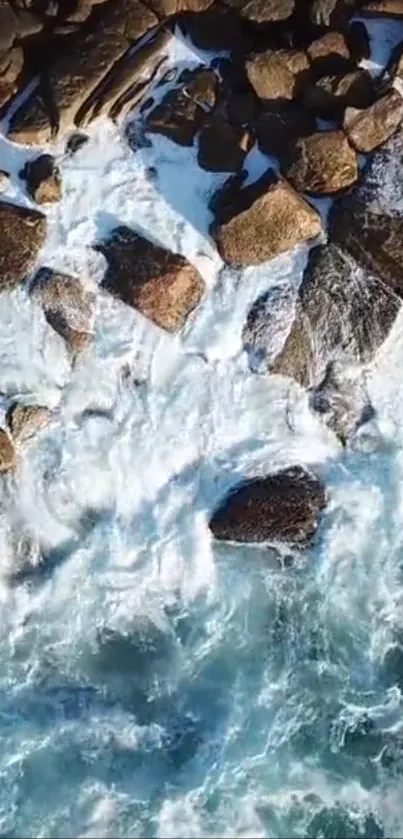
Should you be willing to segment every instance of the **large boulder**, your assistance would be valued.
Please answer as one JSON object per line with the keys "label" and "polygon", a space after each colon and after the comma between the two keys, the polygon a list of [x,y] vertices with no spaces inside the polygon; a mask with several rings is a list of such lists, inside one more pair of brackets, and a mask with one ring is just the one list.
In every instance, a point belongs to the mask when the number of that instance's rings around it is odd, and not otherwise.
{"label": "large boulder", "polygon": [[192,145],[195,137],[203,123],[207,112],[213,109],[217,99],[218,91],[218,78],[212,69],[198,68],[191,71],[187,70],[182,73],[179,79],[178,86],[168,91],[159,104],[148,114],[146,122],[148,131],[162,134],[180,145],[187,146]]}
{"label": "large boulder", "polygon": [[298,103],[292,101],[265,107],[259,115],[254,125],[259,147],[264,153],[277,156],[280,160],[287,156],[289,149],[299,138],[313,134],[316,129],[316,121],[313,115]]}
{"label": "large boulder", "polygon": [[350,50],[345,35],[341,32],[332,30],[326,33],[312,42],[307,49],[307,53],[314,71],[318,74],[330,74],[339,72],[344,70],[347,63],[350,59]]}
{"label": "large boulder", "polygon": [[252,361],[257,355],[262,359],[266,353],[266,368],[271,372],[294,378],[300,384],[307,387],[318,387],[322,381],[330,364],[366,364],[370,362],[389,334],[400,308],[400,301],[381,280],[360,268],[352,257],[342,252],[335,244],[316,247],[311,252],[299,292],[295,315],[288,335],[280,351],[273,355],[272,345],[273,315],[270,308],[270,299],[257,301],[249,314],[243,337],[245,347]]}
{"label": "large boulder", "polygon": [[44,266],[35,276],[31,291],[33,298],[42,306],[45,317],[50,326],[65,340],[68,350],[74,360],[91,341],[93,336],[94,314],[95,301],[93,293],[85,288],[79,278],[58,272]]}
{"label": "large boulder", "polygon": [[287,165],[284,169],[284,174],[297,190],[319,195],[325,195],[339,192],[351,186],[356,182],[358,175],[357,155],[350,145],[343,131],[328,131],[326,132],[316,132],[307,137],[300,138],[291,149]]}
{"label": "large boulder", "polygon": [[397,90],[391,90],[366,109],[347,108],[345,115],[343,125],[344,130],[350,142],[358,152],[370,153],[387,141],[400,126],[403,120],[403,98]]}
{"label": "large boulder", "polygon": [[19,284],[30,272],[34,266],[39,252],[44,243],[46,234],[46,217],[39,212],[1,201],[0,206],[0,290],[9,289]]}
{"label": "large boulder", "polygon": [[242,16],[255,23],[272,23],[286,20],[291,17],[295,7],[295,0],[224,0],[225,3],[239,12]]}
{"label": "large boulder", "polygon": [[357,186],[335,203],[329,217],[331,240],[350,253],[358,263],[376,275],[398,295],[403,297],[403,214],[401,209],[403,200],[403,190],[400,175],[403,158],[403,132],[400,130],[381,148],[370,159]]}
{"label": "large boulder", "polygon": [[196,268],[189,263],[183,256],[176,254],[154,244],[129,228],[121,226],[113,230],[109,238],[96,247],[107,258],[108,266],[102,286],[127,304],[136,309],[160,327],[170,332],[176,332],[183,326],[187,317],[199,303],[204,293],[204,283]]}
{"label": "large boulder", "polygon": [[52,203],[60,200],[61,196],[61,178],[60,171],[56,164],[55,158],[49,154],[43,154],[27,162],[20,173],[20,177],[26,181],[27,189],[30,195],[36,203]]}
{"label": "large boulder", "polygon": [[374,102],[374,84],[368,71],[361,68],[345,72],[322,76],[306,88],[304,95],[305,105],[323,119],[340,119],[347,107],[366,108]]}
{"label": "large boulder", "polygon": [[295,466],[261,478],[257,478],[243,483],[228,496],[214,514],[210,522],[210,528],[215,538],[221,540],[244,543],[283,543],[300,547],[304,547],[311,542],[317,529],[321,512],[326,507],[326,496],[324,487],[321,480],[300,466]]}
{"label": "large boulder", "polygon": [[204,170],[216,172],[236,172],[241,168],[246,155],[253,145],[253,139],[251,133],[246,129],[231,124],[222,116],[213,114],[206,119],[200,133],[198,155],[198,163]]}
{"label": "large boulder", "polygon": [[321,231],[321,220],[319,214],[282,178],[274,170],[270,169],[257,181],[239,190],[234,190],[229,194],[223,193],[223,200],[218,196],[215,202],[216,214],[211,231],[223,260],[231,264],[249,265],[258,264],[284,253],[297,245],[315,238]]}
{"label": "large boulder", "polygon": [[278,100],[282,101],[293,100],[300,92],[306,80],[309,71],[310,63],[307,55],[303,50],[287,49],[269,49],[263,52],[253,54],[246,60],[246,70],[248,78],[257,95],[263,100],[273,101]]}

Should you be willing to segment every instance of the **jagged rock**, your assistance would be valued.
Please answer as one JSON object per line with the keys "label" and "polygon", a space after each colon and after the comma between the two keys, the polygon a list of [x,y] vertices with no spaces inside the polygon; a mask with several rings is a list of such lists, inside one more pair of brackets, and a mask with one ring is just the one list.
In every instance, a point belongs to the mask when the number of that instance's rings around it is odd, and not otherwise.
{"label": "jagged rock", "polygon": [[336,31],[332,31],[325,34],[311,43],[307,49],[307,53],[315,73],[322,74],[333,74],[342,71],[350,58],[350,51],[345,37],[343,33]]}
{"label": "jagged rock", "polygon": [[346,109],[343,126],[350,142],[359,152],[368,153],[385,143],[399,127],[403,120],[403,97],[396,90],[391,90],[378,100],[370,107],[362,110],[351,108]]}
{"label": "jagged rock", "polygon": [[40,204],[59,201],[61,197],[61,175],[53,156],[49,154],[43,154],[26,163],[23,169],[20,173],[20,177],[26,182],[28,192],[35,201]]}
{"label": "jagged rock", "polygon": [[330,364],[366,364],[370,362],[389,334],[400,309],[400,301],[380,279],[362,270],[353,258],[342,252],[334,243],[312,249],[299,292],[294,320],[282,348],[274,355],[272,345],[273,322],[270,307],[265,305],[265,300],[257,301],[250,313],[244,330],[243,341],[250,357],[259,353],[261,360],[265,355],[267,368],[271,372],[290,377],[305,387],[318,387],[322,382]]}
{"label": "jagged rock", "polygon": [[1,0],[0,5],[0,56],[10,51],[17,36],[18,27],[16,14],[8,0]]}
{"label": "jagged rock", "polygon": [[266,23],[283,21],[291,17],[295,6],[295,0],[224,0],[225,3],[239,12],[242,16],[255,23]]}
{"label": "jagged rock", "polygon": [[326,132],[317,132],[307,137],[300,138],[293,146],[289,156],[289,160],[284,173],[289,180],[297,190],[314,194],[332,194],[346,189],[356,182],[358,175],[357,155],[348,142],[346,137],[342,131],[328,131]]}
{"label": "jagged rock", "polygon": [[9,184],[10,180],[10,175],[7,171],[0,169],[0,192],[4,192],[7,188]]}
{"label": "jagged rock", "polygon": [[19,46],[15,46],[8,52],[2,56],[0,63],[0,107],[7,103],[12,96],[16,93],[18,86],[18,79],[23,68],[24,58],[23,51]]}
{"label": "jagged rock", "polygon": [[401,129],[370,158],[357,186],[335,203],[329,215],[330,239],[352,254],[359,264],[378,276],[400,296],[403,296],[403,231],[402,192],[400,173],[403,156],[403,133]]}
{"label": "jagged rock", "polygon": [[256,478],[245,482],[229,494],[210,520],[210,529],[216,539],[243,543],[248,542],[279,542],[301,547],[308,545],[312,540],[317,529],[321,512],[326,506],[325,489],[320,479],[298,465],[261,478]]}
{"label": "jagged rock", "polygon": [[185,12],[202,12],[208,9],[215,0],[149,0],[148,5],[161,20],[162,20],[173,15]]}
{"label": "jagged rock", "polygon": [[299,94],[306,80],[310,65],[307,54],[301,50],[288,50],[284,49],[278,50],[269,49],[264,52],[253,54],[246,62],[246,70],[248,78],[257,95],[262,99],[270,101],[279,100],[292,100]]}
{"label": "jagged rock", "polygon": [[45,144],[50,142],[55,132],[51,124],[49,112],[43,100],[41,89],[38,86],[19,108],[15,111],[10,120],[7,136],[13,142],[24,144]]}
{"label": "jagged rock", "polygon": [[266,107],[259,116],[255,124],[255,130],[259,146],[263,152],[282,158],[287,155],[290,145],[300,138],[314,133],[316,129],[316,121],[313,115],[297,103],[287,102],[270,109]]}
{"label": "jagged rock", "polygon": [[223,202],[216,200],[216,217],[211,230],[221,256],[227,263],[247,265],[259,264],[273,258],[303,242],[313,239],[321,233],[321,222],[319,214],[297,194],[290,185],[270,168],[258,181],[227,196]]}
{"label": "jagged rock", "polygon": [[187,317],[199,303],[204,293],[204,282],[196,269],[184,257],[169,251],[154,244],[129,228],[121,226],[113,230],[108,240],[96,247],[107,259],[108,267],[102,286],[127,304],[136,309],[156,324],[170,332],[176,332],[183,326]]}
{"label": "jagged rock", "polygon": [[0,205],[0,290],[12,288],[20,283],[34,267],[39,251],[44,243],[46,232],[46,217],[39,212],[2,201]]}
{"label": "jagged rock", "polygon": [[45,317],[50,326],[64,339],[71,354],[74,358],[91,342],[93,335],[94,309],[95,303],[94,294],[83,286],[79,278],[56,272],[49,268],[43,266],[35,276],[31,292],[33,297],[42,305]]}
{"label": "jagged rock", "polygon": [[5,430],[0,428],[0,474],[14,469],[16,465],[16,452],[11,438]]}
{"label": "jagged rock", "polygon": [[153,133],[161,133],[180,145],[187,146],[192,145],[196,134],[200,129],[205,118],[205,114],[215,106],[218,88],[218,80],[214,71],[202,68],[195,71],[186,71],[182,73],[179,80],[180,86],[168,92],[161,102],[149,113],[146,122],[148,130]]}
{"label": "jagged rock", "polygon": [[347,73],[324,76],[316,80],[315,84],[307,87],[304,94],[304,99],[306,106],[325,119],[339,118],[347,107],[364,108],[372,104],[374,99],[374,87],[371,76],[366,70],[360,68]]}
{"label": "jagged rock", "polygon": [[7,423],[13,439],[19,444],[23,444],[32,438],[50,422],[52,414],[50,409],[44,406],[32,405],[25,405],[18,403],[14,403],[10,407],[7,413]]}
{"label": "jagged rock", "polygon": [[226,119],[218,115],[213,115],[206,119],[201,131],[199,139],[198,162],[200,166],[208,171],[236,172],[241,168],[246,155],[253,145],[253,139],[251,134],[248,130],[230,125]]}
{"label": "jagged rock", "polygon": [[376,16],[388,16],[400,18],[403,17],[403,0],[365,0],[365,1],[360,9],[360,13],[365,15],[366,14]]}

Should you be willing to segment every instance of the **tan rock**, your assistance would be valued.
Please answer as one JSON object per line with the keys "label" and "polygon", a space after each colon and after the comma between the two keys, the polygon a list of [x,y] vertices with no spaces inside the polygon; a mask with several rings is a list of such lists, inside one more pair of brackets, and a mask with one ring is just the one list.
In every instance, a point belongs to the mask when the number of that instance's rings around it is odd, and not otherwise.
{"label": "tan rock", "polygon": [[350,142],[359,152],[368,153],[385,143],[389,138],[399,127],[403,120],[403,97],[396,90],[391,90],[367,109],[361,109],[348,108],[346,111],[343,126]]}
{"label": "tan rock", "polygon": [[403,17],[403,0],[365,0],[360,11],[363,14],[368,14],[376,16],[386,16]]}
{"label": "tan rock", "polygon": [[349,144],[345,134],[341,131],[331,131],[327,132],[317,132],[307,137],[298,139],[291,152],[289,165],[284,168],[286,176],[297,190],[314,194],[330,194],[338,192],[347,188],[357,181],[358,173],[357,155]]}
{"label": "tan rock", "polygon": [[10,408],[7,414],[7,422],[13,439],[20,444],[25,443],[49,423],[52,415],[50,409],[44,406],[32,405],[26,405],[14,403]]}
{"label": "tan rock", "polygon": [[110,238],[96,247],[107,259],[108,267],[103,284],[104,288],[141,313],[159,326],[170,332],[176,332],[183,326],[187,317],[200,301],[204,292],[204,282],[196,269],[183,257],[159,247],[127,227],[120,227],[112,231]]}
{"label": "tan rock", "polygon": [[161,20],[176,14],[186,12],[202,12],[208,9],[213,4],[214,0],[149,0],[148,5]]}
{"label": "tan rock", "polygon": [[253,22],[260,23],[265,23],[283,21],[287,19],[292,15],[295,5],[295,0],[223,0],[226,4],[235,9],[244,17]]}
{"label": "tan rock", "polygon": [[282,178],[271,169],[257,182],[240,190],[237,194],[232,193],[230,199],[221,205],[217,202],[216,218],[211,230],[221,256],[227,263],[247,265],[259,264],[286,252],[297,245],[315,238],[321,231],[321,222],[319,214]]}
{"label": "tan rock", "polygon": [[4,192],[7,188],[9,184],[10,180],[10,175],[7,171],[0,169],[0,192]]}
{"label": "tan rock", "polygon": [[4,429],[0,429],[0,474],[14,469],[16,465],[16,454],[12,439]]}
{"label": "tan rock", "polygon": [[246,71],[250,82],[258,96],[265,100],[292,100],[298,91],[301,80],[305,77],[310,65],[307,54],[301,50],[270,50],[252,55],[246,62]]}
{"label": "tan rock", "polygon": [[2,201],[0,205],[0,290],[12,288],[21,282],[33,268],[40,249],[44,243],[46,232],[46,217],[39,212]]}
{"label": "tan rock", "polygon": [[71,354],[75,357],[92,339],[95,300],[92,292],[85,288],[79,278],[56,272],[46,267],[40,269],[35,278],[32,289],[32,295],[42,306],[46,319],[51,327],[64,339]]}
{"label": "tan rock", "polygon": [[338,71],[350,58],[350,51],[344,35],[340,32],[332,31],[312,42],[307,49],[307,53],[315,72],[326,73],[333,73]]}

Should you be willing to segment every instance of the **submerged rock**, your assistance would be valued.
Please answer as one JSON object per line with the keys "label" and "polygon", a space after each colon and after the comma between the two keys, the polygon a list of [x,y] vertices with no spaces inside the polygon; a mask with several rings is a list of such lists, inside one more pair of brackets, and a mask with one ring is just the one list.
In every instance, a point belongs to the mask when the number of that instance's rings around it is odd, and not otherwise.
{"label": "submerged rock", "polygon": [[303,547],[311,541],[317,529],[320,514],[326,505],[325,489],[321,481],[302,467],[296,466],[262,478],[254,479],[246,482],[232,492],[214,514],[210,522],[210,528],[215,538],[221,540],[240,542],[281,542]]}
{"label": "submerged rock", "polygon": [[107,258],[108,267],[103,283],[103,287],[161,327],[170,332],[176,332],[183,326],[187,317],[199,303],[204,293],[204,283],[198,271],[182,256],[171,252],[154,244],[129,228],[122,226],[113,230],[108,240],[98,245],[97,249]]}
{"label": "submerged rock", "polygon": [[49,268],[45,267],[39,271],[34,279],[32,294],[42,305],[45,317],[50,326],[64,339],[74,359],[91,341],[93,336],[94,306],[95,302],[94,295],[91,291],[85,289],[79,278],[56,272]]}
{"label": "submerged rock", "polygon": [[273,170],[269,169],[258,181],[239,190],[231,190],[230,196],[221,202],[216,198],[216,217],[211,230],[221,256],[227,263],[246,265],[256,265],[273,258],[306,241],[313,239],[321,233],[321,220],[319,214],[282,178]]}
{"label": "submerged rock", "polygon": [[45,241],[47,218],[38,211],[24,208],[4,201],[0,203],[0,290],[9,289],[19,284],[33,268],[39,252]]}

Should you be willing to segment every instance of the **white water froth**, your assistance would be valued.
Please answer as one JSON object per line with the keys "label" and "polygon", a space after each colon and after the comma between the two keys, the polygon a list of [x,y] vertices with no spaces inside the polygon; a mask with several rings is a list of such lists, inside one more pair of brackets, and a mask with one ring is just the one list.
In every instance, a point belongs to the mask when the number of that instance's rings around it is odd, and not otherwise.
{"label": "white water froth", "polygon": [[[63,201],[48,208],[49,234],[39,263],[77,274],[97,292],[96,333],[93,347],[72,371],[64,345],[23,288],[0,296],[0,390],[53,406],[53,421],[22,456],[16,477],[4,479],[1,488],[0,683],[0,832],[2,836],[229,836],[401,836],[403,813],[401,800],[403,655],[385,661],[386,654],[403,642],[402,600],[403,460],[402,317],[366,376],[377,419],[353,449],[344,453],[335,437],[311,413],[305,393],[287,380],[251,374],[240,336],[249,307],[261,293],[275,287],[283,304],[274,321],[278,342],[287,331],[308,251],[304,247],[258,268],[235,271],[224,268],[209,237],[209,196],[225,178],[198,170],[195,152],[154,136],[151,147],[131,152],[121,128],[103,120],[91,127],[91,141],[70,159],[58,148],[63,181]],[[217,501],[241,476],[259,474],[296,462],[312,465],[325,479],[330,499],[316,547],[283,568],[269,549],[213,545],[207,523]],[[117,224],[127,224],[186,257],[200,269],[207,287],[205,299],[180,336],[168,335],[98,288],[106,263],[91,247]],[[41,568],[18,584],[9,583],[23,535],[46,556]],[[23,162],[35,152],[1,141],[1,166],[10,164],[13,176],[6,198],[29,204],[16,175]],[[171,62],[182,67],[200,60],[179,38],[172,47]],[[251,162],[256,176],[263,161],[256,153]]]}

